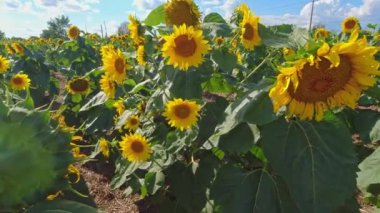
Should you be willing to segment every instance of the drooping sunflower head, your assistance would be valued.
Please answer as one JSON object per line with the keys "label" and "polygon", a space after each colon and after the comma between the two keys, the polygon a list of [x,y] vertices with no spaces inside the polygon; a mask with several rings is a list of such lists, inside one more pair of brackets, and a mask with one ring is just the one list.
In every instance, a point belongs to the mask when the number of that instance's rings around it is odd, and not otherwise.
{"label": "drooping sunflower head", "polygon": [[78,77],[71,80],[67,83],[66,88],[70,94],[75,95],[75,94],[86,95],[90,92],[90,83],[87,79],[82,77]]}
{"label": "drooping sunflower head", "polygon": [[317,40],[322,39],[326,39],[329,35],[329,31],[324,28],[319,28],[315,30],[314,37]]}
{"label": "drooping sunflower head", "polygon": [[8,70],[9,66],[9,61],[4,57],[0,55],[0,74],[3,73],[4,73]]}
{"label": "drooping sunflower head", "polygon": [[145,56],[145,49],[144,45],[139,45],[137,49],[137,60],[138,64],[143,66],[146,65],[147,61],[146,63]]}
{"label": "drooping sunflower head", "polygon": [[181,99],[175,99],[166,103],[165,108],[163,115],[168,121],[169,125],[176,128],[181,130],[182,131],[190,128],[195,125],[197,123],[201,106],[194,101],[184,100],[180,98]]}
{"label": "drooping sunflower head", "polygon": [[28,76],[27,74],[22,74],[20,73],[13,76],[10,81],[10,85],[13,90],[19,91],[28,89],[30,87],[30,83],[31,81]]}
{"label": "drooping sunflower head", "polygon": [[345,33],[349,33],[354,32],[352,31],[358,28],[360,28],[359,20],[355,17],[348,17],[344,19],[342,23],[342,31]]}
{"label": "drooping sunflower head", "polygon": [[224,41],[224,38],[220,36],[219,36],[215,38],[214,41],[217,45],[222,45]]}
{"label": "drooping sunflower head", "polygon": [[71,40],[75,40],[79,37],[80,33],[80,29],[77,26],[73,25],[71,26],[67,29],[67,35]]}
{"label": "drooping sunflower head", "polygon": [[184,24],[188,26],[198,26],[200,23],[200,13],[198,7],[193,1],[194,0],[170,0],[166,3],[165,7],[165,10],[166,24],[170,26],[180,26]]}
{"label": "drooping sunflower head", "polygon": [[15,52],[16,53],[20,55],[24,55],[25,49],[20,43],[14,42],[16,43],[12,43],[12,48]]}
{"label": "drooping sunflower head", "polygon": [[136,131],[139,126],[140,122],[140,118],[139,117],[135,115],[131,115],[127,120],[125,126],[125,128],[132,131]]}
{"label": "drooping sunflower head", "polygon": [[116,86],[113,80],[108,77],[110,76],[106,75],[102,75],[101,79],[100,80],[100,86],[101,90],[105,93],[107,97],[113,99],[115,95]]}
{"label": "drooping sunflower head", "polygon": [[150,157],[152,151],[149,143],[147,139],[143,136],[139,134],[130,134],[122,137],[122,141],[119,144],[121,148],[122,154],[123,157],[132,162],[140,162],[147,161]]}
{"label": "drooping sunflower head", "polygon": [[162,48],[163,56],[168,59],[166,63],[172,65],[176,68],[178,67],[180,70],[187,71],[189,67],[193,66],[198,67],[203,61],[203,55],[207,54],[210,48],[208,44],[208,41],[204,39],[202,30],[195,30],[192,26],[181,25],[180,27],[174,26],[174,32],[168,36],[164,36],[165,42]]}
{"label": "drooping sunflower head", "polygon": [[254,47],[260,45],[261,43],[261,37],[260,37],[258,29],[259,17],[255,16],[249,12],[245,12],[247,13],[244,13],[243,19],[240,24],[241,33],[240,38],[242,42],[244,47],[249,50],[253,50]]}
{"label": "drooping sunflower head", "polygon": [[107,51],[104,51],[104,55],[102,56],[103,66],[104,70],[105,69],[106,73],[110,78],[111,79],[115,81],[119,84],[121,84],[126,78],[127,71],[129,67],[126,61],[126,57],[125,56],[119,49],[115,50],[108,49]]}
{"label": "drooping sunflower head", "polygon": [[303,119],[314,119],[318,121],[322,120],[325,111],[339,107],[347,106],[351,108],[355,107],[357,101],[363,90],[374,85],[376,81],[374,75],[380,75],[379,69],[379,63],[375,60],[374,55],[379,50],[375,47],[367,46],[367,42],[365,38],[356,41],[357,31],[351,37],[350,42],[342,42],[331,46],[325,43],[319,48],[314,61],[311,56],[307,59],[301,59],[295,62],[292,66],[280,68],[280,74],[278,75],[276,84],[271,90],[269,94],[273,102],[274,110],[278,111],[280,107],[287,106],[287,113],[289,117],[295,115]]}
{"label": "drooping sunflower head", "polygon": [[6,44],[5,47],[8,54],[12,55],[16,53],[11,44]]}
{"label": "drooping sunflower head", "polygon": [[105,158],[108,158],[110,154],[110,152],[107,140],[104,138],[100,138],[98,142],[98,147],[100,151]]}
{"label": "drooping sunflower head", "polygon": [[142,36],[143,36],[142,32],[142,28],[140,23],[135,16],[129,15],[129,17],[128,17],[130,22],[127,27],[128,27],[130,34],[130,36],[133,41],[135,45],[140,45],[142,44],[144,40]]}

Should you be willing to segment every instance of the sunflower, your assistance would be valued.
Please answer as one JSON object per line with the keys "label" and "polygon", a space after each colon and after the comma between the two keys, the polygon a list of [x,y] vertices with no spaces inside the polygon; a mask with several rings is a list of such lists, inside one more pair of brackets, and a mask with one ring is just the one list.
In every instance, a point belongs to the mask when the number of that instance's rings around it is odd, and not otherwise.
{"label": "sunflower", "polygon": [[89,93],[90,91],[90,83],[87,79],[82,77],[78,77],[71,80],[67,83],[66,88],[70,94],[74,95],[76,94],[85,95]]}
{"label": "sunflower", "polygon": [[25,49],[20,43],[12,43],[12,48],[15,52],[16,53],[20,55],[24,55]]}
{"label": "sunflower", "polygon": [[258,31],[258,25],[259,19],[258,17],[253,15],[249,12],[244,13],[244,14],[242,22],[240,23],[241,31],[241,35],[240,37],[245,48],[249,50],[253,50],[254,47],[259,45],[261,42],[261,38]]}
{"label": "sunflower", "polygon": [[139,117],[134,115],[131,115],[127,120],[125,126],[125,128],[130,130],[133,131],[137,131],[135,130],[139,127],[140,121]]}
{"label": "sunflower", "polygon": [[353,17],[348,17],[344,19],[342,23],[342,31],[345,33],[349,33],[353,32],[354,29],[359,28],[360,28],[359,24],[359,20],[357,18]]}
{"label": "sunflower", "polygon": [[242,3],[242,4],[235,8],[235,12],[236,11],[242,14],[249,13],[250,13],[250,10],[247,4],[246,3]]}
{"label": "sunflower", "polygon": [[119,143],[121,148],[122,154],[122,156],[128,159],[128,161],[135,162],[140,162],[145,161],[149,159],[151,154],[151,149],[148,140],[143,136],[139,134],[130,134],[122,137],[122,141]]}
{"label": "sunflower", "polygon": [[113,106],[116,110],[119,115],[123,114],[123,113],[125,110],[124,100],[121,99],[119,100],[115,102],[114,102]]}
{"label": "sunflower", "polygon": [[143,39],[141,35],[140,24],[138,20],[134,16],[130,15],[129,14],[129,18],[128,16],[130,23],[128,25],[129,33],[130,31],[130,36],[133,41],[135,44],[136,45],[141,45],[143,43]]}
{"label": "sunflower", "polygon": [[181,130],[182,131],[186,129],[188,129],[195,125],[196,125],[201,107],[200,105],[193,101],[184,100],[180,99],[175,99],[166,103],[165,110],[163,114],[163,115],[168,121],[169,125],[176,128]]}
{"label": "sunflower", "polygon": [[215,38],[214,41],[217,45],[222,45],[224,41],[224,38],[220,36],[219,36]]}
{"label": "sunflower", "polygon": [[144,45],[139,45],[137,51],[137,60],[138,64],[144,66],[146,64],[145,55],[145,49]]}
{"label": "sunflower", "polygon": [[103,57],[109,53],[110,52],[115,52],[116,50],[116,48],[112,45],[105,45],[101,47],[100,52],[102,56]]}
{"label": "sunflower", "polygon": [[378,50],[376,47],[368,46],[366,38],[357,40],[358,34],[358,30],[353,32],[349,41],[338,43],[331,47],[326,42],[319,48],[316,56],[305,59],[300,59],[294,62],[293,66],[280,68],[280,74],[278,75],[276,84],[270,91],[269,95],[273,100],[274,111],[278,111],[280,107],[287,105],[287,113],[289,117],[295,115],[303,119],[314,119],[318,121],[323,120],[324,112],[329,109],[346,106],[354,108],[359,97],[363,90],[374,85],[376,81],[374,75],[380,75],[379,69],[379,64],[374,57]]}
{"label": "sunflower", "polygon": [[12,55],[16,53],[11,44],[6,44],[8,45],[5,45],[6,50],[8,54]]}
{"label": "sunflower", "polygon": [[108,75],[102,75],[101,79],[100,80],[100,86],[101,90],[105,93],[107,97],[113,99],[115,95],[115,91],[116,87],[114,81],[109,78]]}
{"label": "sunflower", "polygon": [[127,63],[126,64],[126,59],[123,53],[118,49],[117,50],[113,49],[114,50],[110,49],[106,51],[105,50],[105,55],[102,56],[103,66],[108,76],[113,80],[120,84],[126,79],[127,70],[129,67]]}
{"label": "sunflower", "polygon": [[180,26],[184,24],[188,26],[198,26],[200,23],[200,13],[198,7],[193,1],[194,0],[169,0],[165,5],[165,14],[166,24],[170,26],[174,25],[176,26]]}
{"label": "sunflower", "polygon": [[328,37],[329,35],[329,31],[324,28],[319,28],[317,29],[316,29],[314,34],[314,38],[318,40],[319,39],[324,39]]}
{"label": "sunflower", "polygon": [[10,85],[12,89],[17,91],[24,90],[28,89],[30,85],[31,80],[29,78],[27,74],[20,74],[20,73],[13,76],[10,81]]}
{"label": "sunflower", "polygon": [[179,27],[174,26],[174,32],[168,36],[164,36],[165,41],[166,41],[162,48],[163,56],[168,59],[167,64],[173,65],[173,66],[185,71],[191,66],[198,67],[203,61],[203,55],[207,53],[210,48],[207,40],[204,40],[203,33],[201,30],[196,30],[191,26],[182,25]]}
{"label": "sunflower", "polygon": [[8,70],[9,66],[9,61],[4,57],[0,55],[0,73],[4,73]]}
{"label": "sunflower", "polygon": [[104,157],[108,158],[110,154],[110,150],[109,149],[107,140],[103,138],[100,138],[98,142],[98,146],[100,151]]}
{"label": "sunflower", "polygon": [[77,26],[73,25],[71,26],[67,29],[67,35],[71,40],[75,40],[79,37],[80,33],[80,29]]}

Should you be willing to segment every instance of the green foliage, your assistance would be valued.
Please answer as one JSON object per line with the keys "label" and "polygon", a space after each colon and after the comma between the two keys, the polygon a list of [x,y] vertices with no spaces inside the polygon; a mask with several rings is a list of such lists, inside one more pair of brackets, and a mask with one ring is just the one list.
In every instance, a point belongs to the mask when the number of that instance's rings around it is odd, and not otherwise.
{"label": "green foliage", "polygon": [[144,21],[144,24],[148,26],[155,26],[160,24],[165,23],[165,8],[164,4],[161,5],[151,11],[148,15]]}
{"label": "green foliage", "polygon": [[78,202],[66,200],[57,200],[53,201],[47,202],[42,202],[31,208],[26,211],[28,213],[32,213],[51,212],[71,212],[92,213],[98,213],[102,212],[98,210],[97,209]]}
{"label": "green foliage", "polygon": [[53,19],[51,19],[47,22],[48,28],[42,31],[41,37],[44,38],[59,38],[63,39],[67,38],[66,31],[66,30],[69,25],[70,21],[68,17],[63,15],[61,16],[56,17]]}
{"label": "green foliage", "polygon": [[206,23],[210,22],[221,23],[226,23],[226,22],[222,16],[220,14],[213,12],[214,13],[210,13],[206,16],[204,18],[203,22]]}

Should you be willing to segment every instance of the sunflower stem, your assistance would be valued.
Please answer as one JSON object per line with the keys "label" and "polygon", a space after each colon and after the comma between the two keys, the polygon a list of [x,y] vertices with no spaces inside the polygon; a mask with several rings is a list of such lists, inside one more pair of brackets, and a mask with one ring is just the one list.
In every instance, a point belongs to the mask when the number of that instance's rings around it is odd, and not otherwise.
{"label": "sunflower stem", "polygon": [[274,52],[270,52],[257,67],[250,72],[250,73],[240,82],[243,83],[246,81],[255,73],[267,62],[268,62],[273,53]]}

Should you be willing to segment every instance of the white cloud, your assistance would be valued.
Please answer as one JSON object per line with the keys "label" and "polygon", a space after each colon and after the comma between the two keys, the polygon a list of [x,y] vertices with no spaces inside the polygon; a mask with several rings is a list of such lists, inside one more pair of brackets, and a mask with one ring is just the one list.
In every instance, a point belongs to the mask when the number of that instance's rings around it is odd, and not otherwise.
{"label": "white cloud", "polygon": [[204,0],[200,2],[201,5],[208,6],[220,6],[222,4],[221,0]]}
{"label": "white cloud", "polygon": [[[166,2],[166,0],[133,0],[133,1],[132,5],[136,7],[137,10],[132,12],[132,14],[138,12],[137,14],[133,14],[136,15],[142,19],[146,17],[151,10],[154,9],[161,4],[162,4]],[[130,12],[131,11],[127,11],[128,15]]]}

